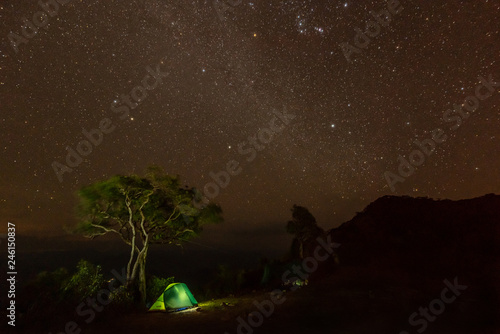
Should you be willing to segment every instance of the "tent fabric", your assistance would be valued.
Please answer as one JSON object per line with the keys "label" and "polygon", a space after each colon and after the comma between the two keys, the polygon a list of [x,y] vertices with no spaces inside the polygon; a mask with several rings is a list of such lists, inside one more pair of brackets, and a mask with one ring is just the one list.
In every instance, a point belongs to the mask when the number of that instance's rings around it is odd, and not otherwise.
{"label": "tent fabric", "polygon": [[188,288],[185,283],[173,283],[168,286],[151,307],[148,311],[168,311],[191,307],[196,306],[198,303]]}

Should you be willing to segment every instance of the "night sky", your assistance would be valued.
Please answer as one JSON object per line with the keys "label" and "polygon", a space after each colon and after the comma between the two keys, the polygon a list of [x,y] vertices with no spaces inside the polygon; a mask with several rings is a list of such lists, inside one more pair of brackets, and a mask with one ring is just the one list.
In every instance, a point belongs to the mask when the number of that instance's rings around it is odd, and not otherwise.
{"label": "night sky", "polygon": [[[50,15],[34,15],[41,28],[33,35],[33,15],[43,9],[36,1],[1,0],[0,5],[0,113],[1,134],[0,215],[6,230],[7,220],[17,224],[19,234],[44,235],[64,234],[63,226],[74,224],[75,192],[83,186],[119,173],[143,173],[148,165],[159,164],[170,174],[179,174],[185,184],[201,189],[212,180],[210,174],[226,170],[228,162],[237,161],[241,170],[213,199],[223,207],[225,223],[217,228],[222,237],[238,230],[241,239],[255,231],[283,231],[293,203],[308,207],[323,228],[337,227],[378,197],[389,194],[459,199],[499,192],[500,85],[480,88],[483,98],[468,115],[460,107],[468,96],[473,97],[481,79],[500,82],[500,3],[491,0],[447,1],[351,1],[218,1],[157,0],[107,1],[99,0],[73,1],[46,8]],[[387,171],[398,175],[399,155],[408,160],[419,142],[432,138],[435,128],[448,139],[436,145],[433,153],[392,191],[383,173]],[[378,13],[391,8],[391,20],[370,26],[369,41],[361,37],[368,21],[376,21],[371,11]],[[67,165],[67,153],[79,149],[86,154],[80,162],[73,157],[71,170],[57,176],[53,166]],[[96,132],[91,146],[83,132],[101,127],[106,131],[101,138]],[[29,24],[23,37],[23,16]],[[271,125],[280,131],[270,132]]]}

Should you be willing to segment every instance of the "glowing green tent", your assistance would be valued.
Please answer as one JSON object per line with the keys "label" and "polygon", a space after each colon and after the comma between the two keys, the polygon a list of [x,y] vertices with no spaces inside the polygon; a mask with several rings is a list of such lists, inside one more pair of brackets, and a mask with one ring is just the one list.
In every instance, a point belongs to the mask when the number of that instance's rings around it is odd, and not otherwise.
{"label": "glowing green tent", "polygon": [[196,306],[198,303],[188,288],[184,283],[173,283],[168,286],[151,307],[148,311],[174,311],[191,307]]}

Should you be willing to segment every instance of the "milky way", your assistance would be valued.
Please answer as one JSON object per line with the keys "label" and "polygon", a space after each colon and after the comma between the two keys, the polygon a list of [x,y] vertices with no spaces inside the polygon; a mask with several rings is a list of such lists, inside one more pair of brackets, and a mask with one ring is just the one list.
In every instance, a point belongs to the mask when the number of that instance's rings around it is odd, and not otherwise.
{"label": "milky way", "polygon": [[[202,189],[213,181],[213,175],[227,170],[228,162],[238,162],[239,173],[233,173],[213,199],[223,207],[227,228],[283,228],[293,203],[308,207],[323,227],[333,227],[348,219],[378,197],[389,194],[459,199],[499,191],[500,93],[498,86],[454,129],[458,121],[445,120],[458,115],[454,105],[463,105],[466,98],[473,95],[481,77],[500,82],[499,62],[500,46],[500,4],[495,1],[298,1],[194,1],[138,0],[129,1],[75,0],[42,6],[35,1],[5,0],[0,5],[0,50],[1,142],[0,217],[18,223],[19,233],[62,233],[62,227],[73,222],[74,191],[85,185],[118,173],[142,173],[148,165],[159,164],[172,174],[179,174],[185,184]],[[434,129],[441,129],[447,138],[392,191],[384,175],[387,170],[397,176],[401,157],[408,160],[419,142],[432,138]],[[268,131],[272,118],[281,131]],[[278,119],[284,112],[292,115],[287,123]],[[53,166],[69,168],[58,176]],[[68,166],[68,151],[74,155]]]}

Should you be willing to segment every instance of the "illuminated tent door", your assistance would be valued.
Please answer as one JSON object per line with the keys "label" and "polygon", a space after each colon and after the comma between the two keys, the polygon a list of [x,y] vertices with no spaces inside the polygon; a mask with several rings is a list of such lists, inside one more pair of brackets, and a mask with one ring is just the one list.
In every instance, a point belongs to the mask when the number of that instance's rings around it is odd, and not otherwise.
{"label": "illuminated tent door", "polygon": [[173,283],[168,286],[151,307],[148,311],[173,311],[186,308],[192,307],[197,305],[198,303],[188,288],[184,283]]}

